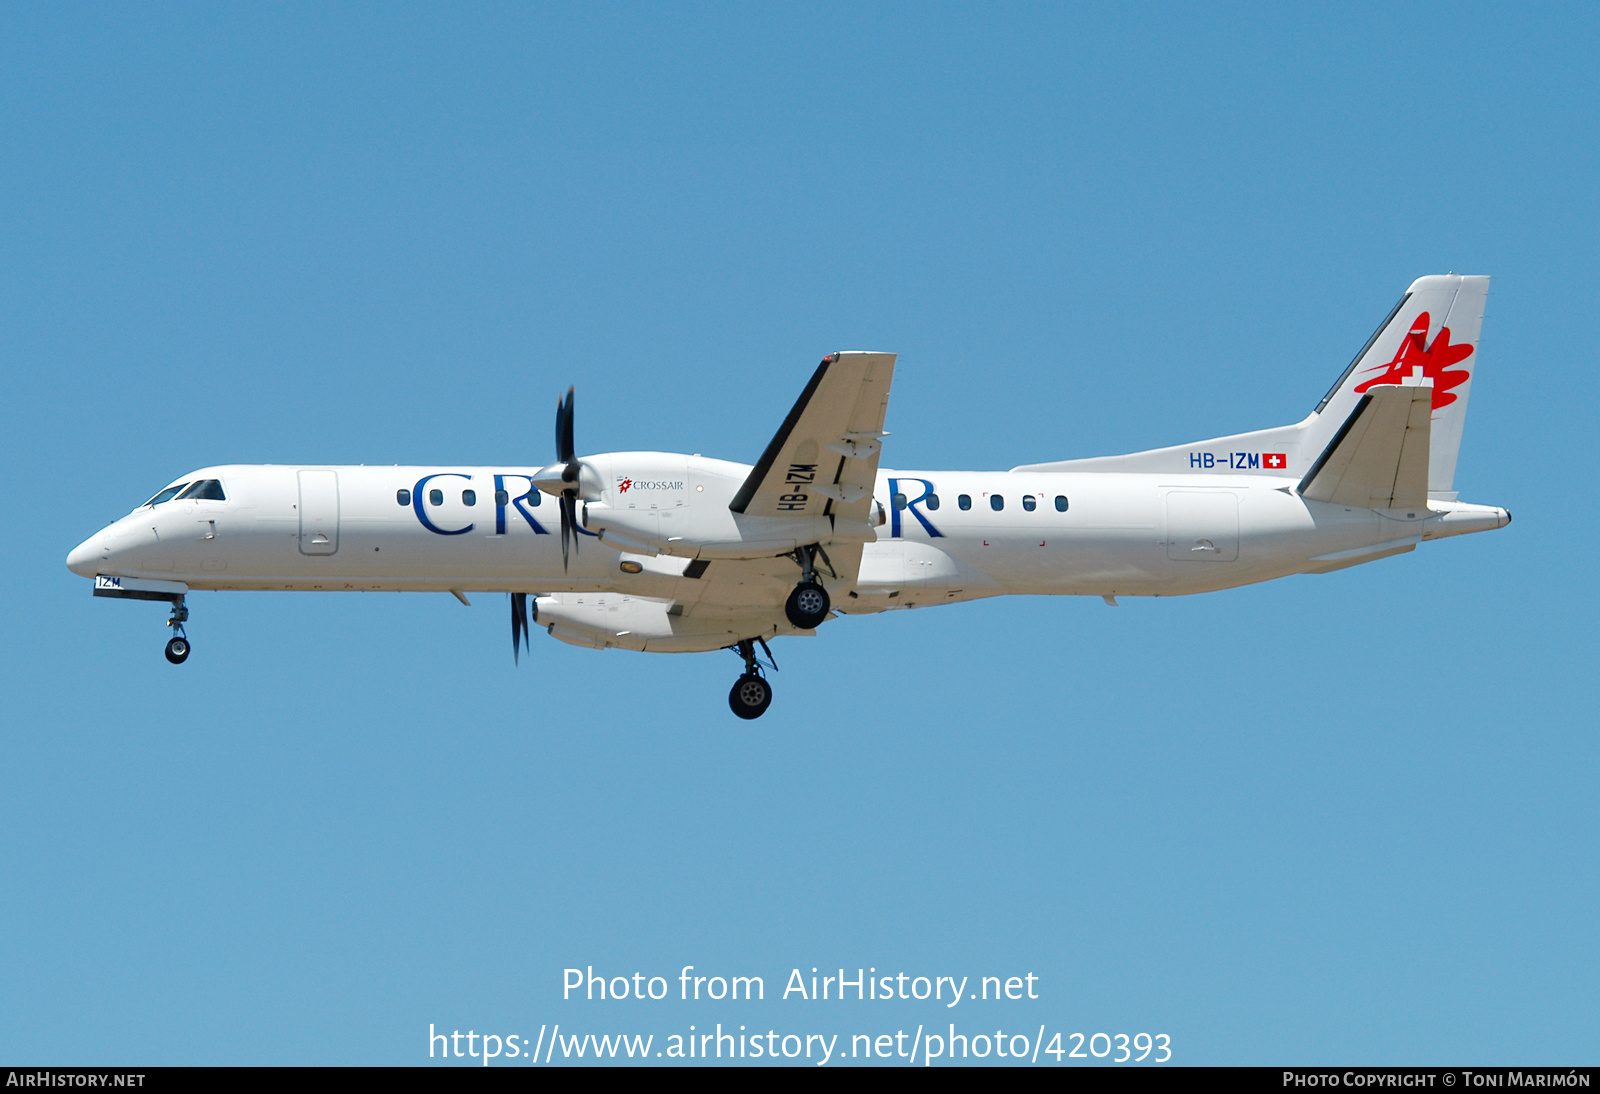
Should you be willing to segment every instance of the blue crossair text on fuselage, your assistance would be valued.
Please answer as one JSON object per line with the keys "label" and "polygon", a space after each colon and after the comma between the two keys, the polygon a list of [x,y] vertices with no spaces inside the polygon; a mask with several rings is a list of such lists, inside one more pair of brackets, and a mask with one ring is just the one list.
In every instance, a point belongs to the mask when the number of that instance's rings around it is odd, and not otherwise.
{"label": "blue crossair text on fuselage", "polygon": [[544,466],[436,467],[223,465],[192,471],[70,552],[69,568],[96,581],[95,595],[170,603],[168,660],[187,659],[188,592],[199,590],[389,590],[511,594],[514,650],[534,624],[571,645],[661,652],[735,649],[745,663],[728,701],[737,715],[757,718],[772,700],[761,654],[772,637],[811,633],[837,614],[868,614],[1010,594],[1169,596],[1217,590],[1299,573],[1323,573],[1413,550],[1424,541],[1504,526],[1508,510],[1458,501],[1453,481],[1488,279],[1447,275],[1416,281],[1310,416],[1293,425],[1133,454],[1030,465],[994,473],[880,468],[894,354],[853,352],[826,357],[755,465],[658,451],[577,455],[571,391],[557,409],[557,462]]}

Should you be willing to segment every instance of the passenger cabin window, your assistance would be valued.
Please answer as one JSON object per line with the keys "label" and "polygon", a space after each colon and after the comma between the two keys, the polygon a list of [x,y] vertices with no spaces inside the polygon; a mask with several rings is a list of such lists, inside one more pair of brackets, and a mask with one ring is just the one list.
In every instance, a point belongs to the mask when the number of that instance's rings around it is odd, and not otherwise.
{"label": "passenger cabin window", "polygon": [[907,508],[908,502],[905,494],[898,492],[892,495],[892,503],[894,508],[898,510],[903,510]]}
{"label": "passenger cabin window", "polygon": [[173,499],[188,483],[181,483],[170,487],[161,491],[149,500],[145,505],[150,506],[158,505]]}
{"label": "passenger cabin window", "polygon": [[940,507],[940,499],[936,493],[929,493],[924,500],[928,510],[938,510]]}
{"label": "passenger cabin window", "polygon": [[509,493],[504,490],[497,490],[494,495],[495,505],[503,507],[509,504]]}
{"label": "passenger cabin window", "polygon": [[410,506],[411,502],[411,493],[409,489],[403,488],[397,490],[396,494],[397,504],[403,507]]}
{"label": "passenger cabin window", "polygon": [[965,511],[971,509],[972,503],[970,495],[964,494],[958,495],[958,509]]}
{"label": "passenger cabin window", "polygon": [[462,500],[463,504],[470,507],[476,505],[476,494],[474,490],[470,489],[465,489],[462,493]]}
{"label": "passenger cabin window", "polygon": [[1004,498],[1001,494],[992,494],[990,497],[990,504],[993,511],[1003,511],[1005,503]]}
{"label": "passenger cabin window", "polygon": [[1037,503],[1035,497],[1031,495],[1025,495],[1022,500],[1023,509],[1030,512],[1035,511]]}
{"label": "passenger cabin window", "polygon": [[443,503],[443,494],[441,489],[435,488],[429,491],[428,499],[431,504],[435,506],[441,506]]}
{"label": "passenger cabin window", "polygon": [[1068,498],[1063,495],[1056,495],[1054,501],[1055,507],[1057,511],[1062,512],[1068,511],[1069,505]]}
{"label": "passenger cabin window", "polygon": [[197,480],[179,494],[177,499],[225,501],[225,496],[218,480]]}

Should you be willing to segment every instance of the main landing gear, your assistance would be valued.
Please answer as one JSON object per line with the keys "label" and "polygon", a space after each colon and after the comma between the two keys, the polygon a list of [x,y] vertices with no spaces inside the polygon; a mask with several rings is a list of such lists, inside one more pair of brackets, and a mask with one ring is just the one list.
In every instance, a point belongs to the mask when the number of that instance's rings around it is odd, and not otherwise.
{"label": "main landing gear", "polygon": [[741,640],[733,647],[745,662],[745,671],[738,679],[730,692],[729,699],[730,708],[740,718],[748,720],[757,718],[766,712],[772,701],[772,688],[764,677],[764,668],[755,655],[755,643],[759,641],[774,669],[776,666],[763,638]]}
{"label": "main landing gear", "polygon": [[189,656],[190,646],[184,631],[184,626],[189,614],[182,596],[178,596],[172,602],[171,615],[167,623],[167,627],[174,629],[174,636],[167,643],[165,649],[165,657],[171,664],[182,664]]}
{"label": "main landing gear", "polygon": [[789,622],[797,628],[807,630],[814,629],[826,619],[831,606],[829,595],[816,577],[815,558],[821,549],[815,545],[798,548],[794,556],[802,569],[802,578],[790,594],[784,607]]}

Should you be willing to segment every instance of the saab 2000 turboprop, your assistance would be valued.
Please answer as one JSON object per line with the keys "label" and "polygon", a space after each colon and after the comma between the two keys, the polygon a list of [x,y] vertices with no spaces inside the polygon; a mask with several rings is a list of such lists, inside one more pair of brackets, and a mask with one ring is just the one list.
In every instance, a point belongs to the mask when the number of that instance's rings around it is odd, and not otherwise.
{"label": "saab 2000 turboprop", "polygon": [[625,452],[579,457],[574,444],[572,391],[557,407],[557,462],[545,467],[216,466],[186,474],[69,553],[68,568],[95,581],[95,595],[171,602],[169,662],[188,658],[186,594],[194,590],[397,590],[510,593],[514,652],[525,644],[531,623],[571,645],[659,652],[736,650],[745,664],[729,703],[743,719],[764,714],[773,696],[756,649],[777,635],[811,634],[836,611],[863,614],[1010,594],[1168,596],[1212,591],[1300,573],[1323,573],[1407,552],[1427,540],[1502,527],[1512,519],[1507,509],[1457,502],[1453,481],[1489,278],[1447,275],[1416,280],[1312,413],[1297,424],[1133,454],[1021,466],[1005,472],[884,470],[879,467],[895,354],[849,351],[825,357],[755,466],[675,453]]}

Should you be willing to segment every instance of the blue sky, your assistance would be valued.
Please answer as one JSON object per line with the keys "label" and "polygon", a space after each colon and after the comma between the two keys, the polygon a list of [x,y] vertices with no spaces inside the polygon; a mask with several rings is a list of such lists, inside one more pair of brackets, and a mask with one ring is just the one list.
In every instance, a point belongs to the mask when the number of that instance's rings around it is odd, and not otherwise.
{"label": "blue sky", "polygon": [[[1425,7],[744,6],[10,6],[0,12],[0,446],[12,493],[0,759],[0,1060],[16,1063],[413,1063],[425,1060],[427,1025],[534,1037],[541,1025],[664,1036],[718,1023],[843,1036],[967,1021],[1023,1030],[1168,1033],[1178,1063],[1594,1063],[1600,1003],[1600,810],[1596,807],[1594,514],[1584,497],[1594,447],[1597,151],[1593,8]],[[1149,447],[1299,420],[1416,275],[1452,271],[1494,276],[1457,482],[1464,499],[1511,507],[1514,525],[1353,570],[1175,601],[1010,599],[840,622],[778,645],[777,702],[760,723],[737,723],[724,705],[735,659],[583,652],[546,639],[513,667],[502,599],[414,595],[209,594],[192,597],[194,656],[179,670],[163,662],[160,606],[99,601],[62,563],[70,547],[189,468],[220,462],[521,463],[549,457],[556,395],[576,383],[580,450],[669,449],[753,461],[822,354],[841,347],[898,351],[886,465],[982,469]],[[773,999],[793,967],[968,976],[1037,974],[1040,996],[969,1017],[927,1003],[812,1005]],[[765,1004],[562,1002],[564,967],[675,977],[688,966],[767,979]]]}

